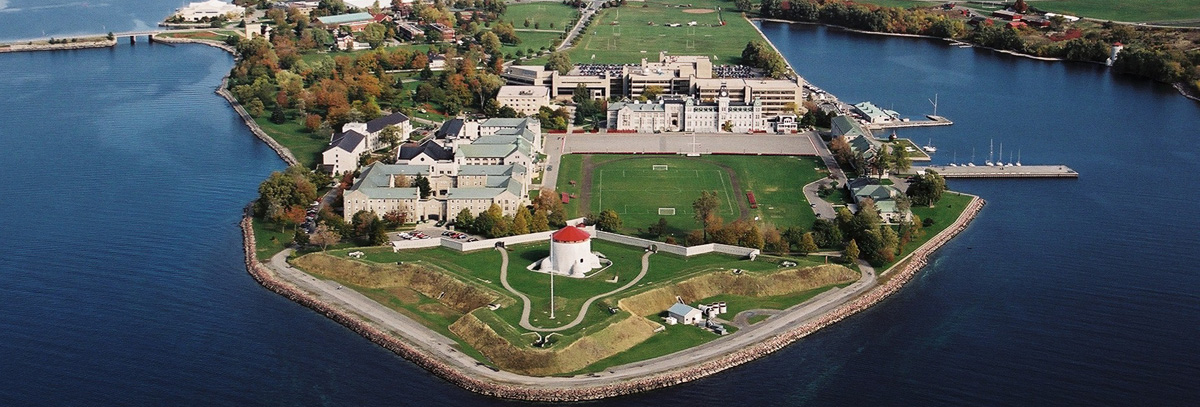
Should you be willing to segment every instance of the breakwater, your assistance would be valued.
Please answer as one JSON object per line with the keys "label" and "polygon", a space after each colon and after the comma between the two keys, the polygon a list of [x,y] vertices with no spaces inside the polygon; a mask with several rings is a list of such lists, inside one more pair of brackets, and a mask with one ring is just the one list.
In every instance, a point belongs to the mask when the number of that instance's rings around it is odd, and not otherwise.
{"label": "breakwater", "polygon": [[116,45],[116,40],[106,40],[94,41],[70,42],[51,44],[47,43],[9,44],[0,47],[0,53],[17,52],[50,51],[71,50],[112,47]]}
{"label": "breakwater", "polygon": [[889,278],[882,284],[831,311],[814,318],[797,327],[726,355],[690,366],[651,374],[630,380],[596,385],[571,385],[570,379],[557,379],[545,385],[529,385],[509,383],[488,379],[447,362],[433,353],[424,351],[379,327],[350,310],[321,301],[314,295],[285,280],[258,261],[251,217],[245,217],[241,222],[246,268],[255,280],[265,287],[327,317],[440,377],[463,388],[485,395],[519,400],[561,402],[592,400],[652,390],[697,380],[766,356],[810,334],[868,308],[896,292],[926,264],[930,255],[967,227],[986,202],[975,196],[959,217],[948,227],[916,250],[889,272]]}

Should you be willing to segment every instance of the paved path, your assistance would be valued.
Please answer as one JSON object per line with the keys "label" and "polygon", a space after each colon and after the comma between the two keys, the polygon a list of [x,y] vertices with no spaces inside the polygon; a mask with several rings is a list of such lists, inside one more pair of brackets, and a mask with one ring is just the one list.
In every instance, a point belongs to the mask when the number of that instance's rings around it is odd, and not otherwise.
{"label": "paved path", "polygon": [[534,327],[529,321],[532,306],[531,301],[526,295],[515,289],[507,282],[507,273],[509,262],[507,250],[500,248],[495,248],[501,253],[502,259],[500,281],[505,289],[521,298],[524,304],[519,325],[526,329],[542,332],[552,332],[561,331],[572,328],[582,322],[590,306],[598,299],[620,292],[633,286],[647,274],[648,268],[648,259],[652,252],[647,252],[643,255],[641,271],[636,277],[622,287],[613,290],[590,298],[583,304],[580,311],[572,322],[566,325],[554,328],[544,328]]}
{"label": "paved path", "polygon": [[571,47],[572,40],[581,34],[587,25],[590,18],[592,16],[599,10],[603,0],[592,0],[581,12],[580,17],[556,50],[561,51]]}

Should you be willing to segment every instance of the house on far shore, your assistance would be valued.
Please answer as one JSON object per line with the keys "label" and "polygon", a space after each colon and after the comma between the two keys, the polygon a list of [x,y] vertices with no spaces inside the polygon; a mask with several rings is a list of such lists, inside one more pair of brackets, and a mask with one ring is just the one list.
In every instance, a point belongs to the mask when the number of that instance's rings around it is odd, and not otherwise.
{"label": "house on far shore", "polygon": [[374,21],[374,17],[369,13],[355,13],[330,16],[317,17],[318,21],[331,30],[335,30],[339,27],[346,26],[350,31],[355,32],[362,31],[366,26]]}
{"label": "house on far shore", "polygon": [[667,311],[669,317],[674,318],[680,323],[688,325],[695,325],[702,322],[702,312],[698,309],[682,303],[674,303]]}
{"label": "house on far shore", "polygon": [[892,186],[888,185],[877,185],[873,184],[852,188],[852,191],[855,203],[861,207],[861,202],[867,198],[873,201],[883,221],[887,223],[897,223],[902,221],[906,221],[911,218],[911,210],[900,211],[896,200],[903,199],[904,193]]}
{"label": "house on far shore", "polygon": [[225,2],[218,0],[209,0],[202,2],[194,2],[177,10],[176,15],[180,16],[184,21],[195,22],[205,19],[211,20],[223,17],[235,17],[244,11],[241,7]]}

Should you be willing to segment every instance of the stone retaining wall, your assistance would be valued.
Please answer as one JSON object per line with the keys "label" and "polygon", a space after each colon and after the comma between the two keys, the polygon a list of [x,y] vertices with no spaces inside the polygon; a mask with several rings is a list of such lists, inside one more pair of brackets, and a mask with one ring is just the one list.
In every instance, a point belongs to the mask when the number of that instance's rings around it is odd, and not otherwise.
{"label": "stone retaining wall", "polygon": [[384,332],[374,325],[354,316],[350,311],[321,302],[312,295],[281,279],[259,262],[256,256],[252,222],[247,216],[241,223],[244,241],[245,262],[248,272],[263,286],[326,316],[448,381],[471,391],[490,396],[523,400],[560,402],[590,400],[611,397],[656,389],[687,382],[711,375],[763,357],[822,328],[842,320],[877,303],[898,290],[926,264],[930,255],[969,225],[986,202],[975,196],[954,223],[912,253],[885,283],[835,309],[786,332],[774,336],[730,354],[691,366],[652,374],[622,382],[590,386],[575,386],[565,385],[561,387],[520,385],[491,381],[469,373],[447,363],[436,355],[425,352],[395,336]]}
{"label": "stone retaining wall", "polygon": [[91,41],[82,42],[51,44],[37,44],[33,45],[25,44],[9,44],[8,46],[0,47],[0,53],[15,52],[49,51],[100,48],[112,47],[116,45],[116,40]]}

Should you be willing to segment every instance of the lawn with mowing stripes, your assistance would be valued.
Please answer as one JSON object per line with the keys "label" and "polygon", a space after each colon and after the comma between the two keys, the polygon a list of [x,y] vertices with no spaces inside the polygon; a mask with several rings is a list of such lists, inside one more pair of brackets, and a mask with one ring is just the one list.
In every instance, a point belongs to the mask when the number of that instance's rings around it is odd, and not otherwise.
{"label": "lawn with mowing stripes", "polygon": [[[578,63],[637,63],[643,58],[656,61],[661,50],[676,55],[704,55],[713,57],[713,64],[731,64],[740,62],[741,52],[750,40],[763,40],[752,25],[736,11],[733,2],[714,0],[672,0],[664,1],[629,2],[626,6],[601,10],[570,52],[571,61]],[[689,3],[692,7],[680,7]],[[680,24],[676,28],[670,24]]]}
{"label": "lawn with mowing stripes", "polygon": [[[702,227],[694,220],[691,205],[700,195],[701,191],[716,191],[720,202],[719,213],[727,223],[738,219],[757,220],[761,225],[784,228],[789,226],[810,227],[815,217],[802,192],[803,185],[824,177],[821,165],[815,159],[806,157],[771,156],[711,155],[699,157],[644,155],[572,155],[562,157],[558,189],[578,197],[566,206],[571,217],[612,209],[621,216],[624,226],[622,233],[636,234],[662,217],[668,221],[667,235],[684,236],[687,232]],[[749,208],[745,191],[753,191],[759,208]],[[659,208],[675,208],[675,215],[659,215]],[[667,171],[655,170],[654,165],[667,165]]]}

